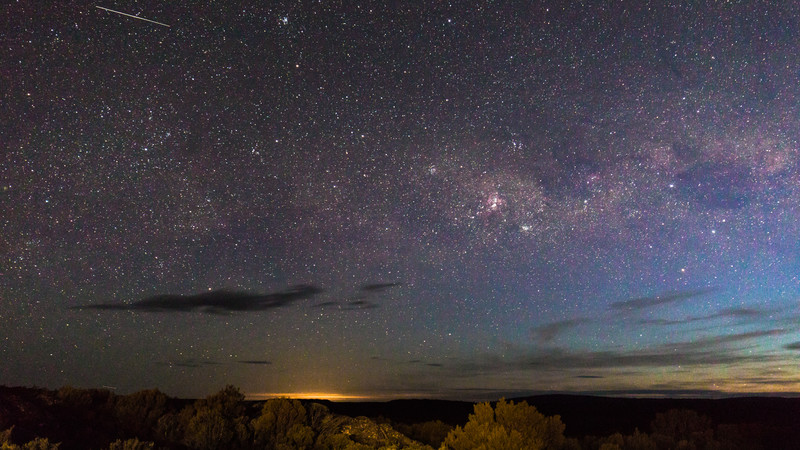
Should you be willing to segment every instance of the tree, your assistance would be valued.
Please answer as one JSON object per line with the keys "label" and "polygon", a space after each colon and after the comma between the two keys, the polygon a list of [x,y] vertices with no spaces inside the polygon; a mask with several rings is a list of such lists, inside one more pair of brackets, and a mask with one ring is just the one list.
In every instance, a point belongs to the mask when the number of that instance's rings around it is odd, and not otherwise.
{"label": "tree", "polygon": [[191,447],[203,450],[231,449],[240,448],[249,440],[249,429],[247,425],[248,420],[244,413],[243,396],[237,388],[229,385],[217,393],[195,403],[188,412],[183,411],[175,418],[159,420],[159,428],[172,426],[185,427],[183,435],[183,442]]}
{"label": "tree", "polygon": [[117,397],[114,406],[115,415],[119,426],[123,431],[125,437],[131,437],[152,439],[159,419],[167,412],[168,397],[156,389],[144,390],[131,394]]}
{"label": "tree", "polygon": [[299,401],[286,398],[276,398],[265,401],[260,416],[251,422],[256,446],[277,449],[302,449],[309,448],[314,442],[314,432],[307,423],[306,410]]}
{"label": "tree", "polygon": [[319,433],[324,424],[331,419],[331,414],[329,408],[319,403],[309,403],[306,408],[309,424],[315,433]]}
{"label": "tree", "polygon": [[52,443],[46,438],[37,437],[21,446],[11,443],[11,436],[13,427],[0,432],[0,450],[58,450],[61,444],[62,443]]}
{"label": "tree", "polygon": [[650,436],[636,429],[632,435],[623,435],[620,433],[613,434],[600,440],[600,450],[611,450],[615,449],[620,450],[658,450],[655,442]]}
{"label": "tree", "polygon": [[194,406],[188,406],[177,412],[169,412],[159,418],[156,429],[156,433],[160,439],[175,443],[182,442],[185,435],[188,424],[194,414]]}
{"label": "tree", "polygon": [[415,440],[436,447],[440,446],[453,428],[453,427],[439,420],[435,420],[419,423],[415,423],[410,425],[403,423],[393,423],[392,427],[398,431]]}
{"label": "tree", "polygon": [[18,450],[19,446],[16,445],[11,442],[11,435],[13,430],[13,426],[10,428],[0,432],[0,450]]}
{"label": "tree", "polygon": [[320,436],[315,444],[314,449],[317,450],[370,450],[374,448],[367,445],[354,442],[346,434],[333,434],[329,435]]}
{"label": "tree", "polygon": [[37,437],[33,440],[28,442],[21,447],[24,450],[58,450],[61,444],[59,443],[52,443],[46,438]]}
{"label": "tree", "polygon": [[651,425],[653,431],[652,437],[659,448],[710,450],[720,448],[720,444],[715,439],[711,421],[708,417],[691,410],[681,409],[673,409],[663,413],[657,414]]}
{"label": "tree", "polygon": [[528,450],[551,449],[561,449],[565,443],[563,432],[565,427],[558,416],[547,417],[538,412],[535,407],[529,405],[525,402],[515,404],[501,399],[494,408],[487,402],[477,404],[467,423],[463,428],[459,426],[449,433],[441,448],[457,450],[462,449],[524,449]]}
{"label": "tree", "polygon": [[118,440],[110,444],[108,450],[152,450],[154,447],[154,442],[144,441],[140,441],[136,438],[130,439],[124,441]]}
{"label": "tree", "polygon": [[201,405],[220,412],[223,416],[232,418],[242,416],[245,410],[243,403],[245,397],[238,388],[232,385],[226,385],[223,389],[216,393],[209,396],[204,400],[199,401]]}

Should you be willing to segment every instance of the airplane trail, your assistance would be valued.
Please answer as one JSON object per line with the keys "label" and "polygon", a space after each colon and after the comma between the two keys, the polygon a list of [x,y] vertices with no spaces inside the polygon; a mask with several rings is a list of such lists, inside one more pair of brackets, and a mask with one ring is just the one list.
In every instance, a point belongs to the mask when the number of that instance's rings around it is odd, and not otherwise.
{"label": "airplane trail", "polygon": [[96,8],[125,16],[144,21],[156,24],[162,26],[167,27],[171,27],[170,25],[152,20],[140,17],[122,12],[96,5]]}

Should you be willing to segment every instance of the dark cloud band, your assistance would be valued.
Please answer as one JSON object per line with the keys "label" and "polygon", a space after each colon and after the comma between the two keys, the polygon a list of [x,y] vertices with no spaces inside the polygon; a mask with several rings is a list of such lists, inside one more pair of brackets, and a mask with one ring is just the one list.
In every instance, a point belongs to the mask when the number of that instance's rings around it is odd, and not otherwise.
{"label": "dark cloud band", "polygon": [[265,294],[259,294],[235,291],[219,290],[193,295],[175,295],[169,294],[150,297],[130,304],[118,303],[107,303],[84,305],[76,309],[108,310],[123,310],[149,312],[198,312],[211,313],[261,311],[285,307],[297,301],[310,298],[324,291],[318,287],[311,285],[299,285],[282,291]]}
{"label": "dark cloud band", "polygon": [[655,296],[637,298],[615,302],[610,305],[611,309],[621,311],[640,310],[678,302],[717,291],[717,288],[709,287],[711,288],[705,288],[668,293]]}

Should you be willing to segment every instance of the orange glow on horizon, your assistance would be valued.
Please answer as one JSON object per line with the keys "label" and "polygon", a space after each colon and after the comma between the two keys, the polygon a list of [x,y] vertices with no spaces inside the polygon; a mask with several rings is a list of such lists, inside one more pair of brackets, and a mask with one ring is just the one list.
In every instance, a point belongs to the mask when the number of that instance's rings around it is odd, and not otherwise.
{"label": "orange glow on horizon", "polygon": [[301,391],[297,392],[285,392],[281,393],[273,392],[264,392],[246,393],[247,400],[263,400],[281,397],[302,400],[311,400],[348,401],[364,401],[379,402],[402,399],[436,399],[441,397],[430,393],[408,392],[394,393],[352,394],[318,391]]}
{"label": "orange glow on horizon", "polygon": [[263,400],[281,397],[302,400],[318,400],[341,401],[348,401],[379,400],[379,398],[375,396],[368,396],[345,394],[330,392],[287,392],[285,393],[250,393],[246,395],[247,398],[253,400]]}

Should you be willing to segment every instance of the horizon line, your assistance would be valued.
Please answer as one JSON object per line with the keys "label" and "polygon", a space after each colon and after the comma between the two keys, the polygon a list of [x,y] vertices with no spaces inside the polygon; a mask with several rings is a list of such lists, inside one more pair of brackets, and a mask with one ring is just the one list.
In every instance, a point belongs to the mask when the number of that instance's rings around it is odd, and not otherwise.
{"label": "horizon line", "polygon": [[638,399],[709,400],[717,400],[739,398],[800,398],[800,391],[773,392],[734,392],[707,390],[615,390],[593,391],[545,391],[515,392],[498,390],[482,394],[461,396],[450,393],[437,393],[426,392],[356,394],[316,391],[282,392],[263,392],[245,393],[245,399],[251,401],[260,401],[275,398],[287,398],[301,400],[315,400],[337,402],[385,402],[405,400],[440,401],[449,401],[475,403],[487,401],[494,402],[501,399],[514,400],[532,397],[559,396],[592,397]]}
{"label": "horizon line", "polygon": [[[800,391],[756,391],[738,392],[711,390],[654,390],[642,389],[578,391],[524,391],[477,389],[465,389],[459,394],[452,392],[405,392],[346,393],[327,391],[265,392],[243,392],[246,401],[260,401],[275,398],[287,398],[301,400],[315,400],[337,402],[384,402],[404,400],[439,401],[448,401],[474,403],[489,401],[493,402],[501,399],[514,400],[523,400],[530,397],[560,396],[649,399],[702,400],[716,400],[740,398],[800,398]],[[68,386],[78,389],[93,390],[105,390],[119,396],[123,396],[149,389],[161,390],[157,387],[142,388],[119,394],[119,388],[115,389],[111,386],[93,387],[81,387],[69,385],[53,388],[33,385],[27,386],[19,385],[15,386],[0,384],[0,388],[15,389],[27,389],[57,391],[61,388]],[[184,396],[171,394],[161,391],[171,398],[189,400],[199,399],[206,396]]]}

